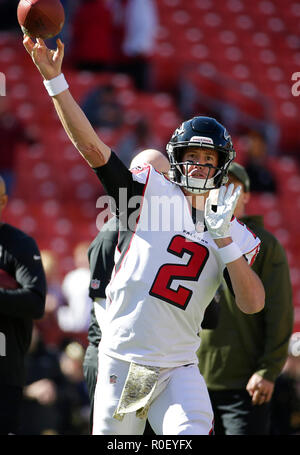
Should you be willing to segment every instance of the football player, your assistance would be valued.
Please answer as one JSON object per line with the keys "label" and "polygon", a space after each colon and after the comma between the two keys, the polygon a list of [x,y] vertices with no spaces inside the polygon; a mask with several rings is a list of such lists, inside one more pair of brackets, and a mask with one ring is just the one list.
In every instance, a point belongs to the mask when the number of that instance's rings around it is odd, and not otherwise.
{"label": "football player", "polygon": [[212,118],[199,116],[185,122],[176,130],[167,146],[171,166],[169,180],[150,165],[131,173],[111,149],[98,136],[72,96],[61,69],[64,51],[64,44],[58,39],[56,51],[49,50],[40,38],[35,43],[28,37],[24,37],[24,45],[43,77],[45,86],[53,101],[56,111],[69,138],[95,172],[115,204],[115,211],[119,219],[119,239],[112,278],[106,290],[106,308],[99,353],[99,370],[95,394],[93,435],[142,435],[147,416],[155,434],[172,435],[208,434],[212,432],[213,413],[205,383],[198,369],[196,352],[200,342],[199,334],[204,313],[220,284],[224,273],[235,295],[236,303],[243,313],[258,313],[264,306],[265,293],[261,281],[250,267],[259,249],[261,241],[233,218],[233,212],[239,196],[239,189],[233,191],[233,184],[226,189],[227,169],[235,154],[231,139],[225,127]]}

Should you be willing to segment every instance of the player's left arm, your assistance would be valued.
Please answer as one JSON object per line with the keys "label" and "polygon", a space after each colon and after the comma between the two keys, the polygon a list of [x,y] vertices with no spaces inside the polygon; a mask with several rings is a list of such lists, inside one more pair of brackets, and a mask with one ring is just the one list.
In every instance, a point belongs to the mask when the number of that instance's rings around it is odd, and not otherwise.
{"label": "player's left arm", "polygon": [[[227,263],[226,265],[230,278],[235,297],[236,303],[240,310],[249,314],[260,312],[264,307],[265,297],[265,293],[263,285],[259,277],[251,268],[243,256],[239,257],[239,258]],[[221,249],[229,245],[234,244],[231,237],[227,237],[227,238],[216,240],[215,241],[219,249]]]}
{"label": "player's left arm", "polygon": [[209,197],[206,202],[205,209],[205,220],[208,231],[218,247],[218,252],[228,271],[237,305],[242,312],[249,314],[257,313],[264,308],[265,298],[265,293],[263,284],[257,274],[253,271],[244,257],[238,245],[236,245],[231,236],[230,229],[230,224],[240,192],[240,186],[234,191],[233,184],[228,187],[224,186],[220,187],[216,211],[213,207],[214,203]]}

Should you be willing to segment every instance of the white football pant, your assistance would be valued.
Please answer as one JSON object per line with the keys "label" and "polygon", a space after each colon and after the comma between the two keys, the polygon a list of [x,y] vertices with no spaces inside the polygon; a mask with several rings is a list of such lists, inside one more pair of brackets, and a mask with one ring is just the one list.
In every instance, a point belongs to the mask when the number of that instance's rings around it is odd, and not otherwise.
{"label": "white football pant", "polygon": [[[192,365],[162,369],[157,385],[152,397],[148,417],[149,423],[157,435],[207,435],[212,432],[213,418],[213,413],[205,381],[201,375],[197,365]],[[99,368],[94,400],[93,435],[142,435],[144,431],[146,420],[137,417],[135,412],[126,414],[121,422],[112,416],[117,407],[128,372],[130,363],[125,361],[113,358],[99,352],[98,364]]]}

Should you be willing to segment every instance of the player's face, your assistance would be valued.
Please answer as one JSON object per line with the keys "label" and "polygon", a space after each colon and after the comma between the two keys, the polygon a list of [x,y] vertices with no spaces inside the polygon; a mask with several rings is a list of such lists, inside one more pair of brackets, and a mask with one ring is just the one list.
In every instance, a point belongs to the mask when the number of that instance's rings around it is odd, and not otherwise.
{"label": "player's face", "polygon": [[206,149],[194,147],[188,148],[182,157],[182,162],[190,161],[196,164],[191,164],[184,168],[184,172],[187,172],[188,177],[199,178],[204,179],[213,177],[217,169],[207,167],[204,165],[209,165],[217,168],[218,160],[218,153],[214,150],[210,149]]}

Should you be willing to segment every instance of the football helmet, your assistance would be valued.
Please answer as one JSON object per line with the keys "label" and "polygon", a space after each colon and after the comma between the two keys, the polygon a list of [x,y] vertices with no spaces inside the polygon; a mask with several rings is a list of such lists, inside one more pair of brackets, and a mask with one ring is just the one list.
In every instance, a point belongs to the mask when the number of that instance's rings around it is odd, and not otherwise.
{"label": "football helmet", "polygon": [[[215,189],[226,183],[228,179],[227,175],[228,167],[236,155],[233,146],[231,138],[225,127],[213,118],[202,116],[198,116],[184,122],[176,129],[166,147],[170,163],[169,177],[172,182],[185,188],[190,192],[198,194],[204,193],[210,190]],[[216,168],[209,164],[193,163],[189,161],[182,162],[182,157],[186,150],[191,147],[214,149],[218,152],[218,164]],[[213,168],[215,172],[212,178],[203,178],[205,179],[189,177],[187,173],[188,168],[191,164],[202,167]]]}

